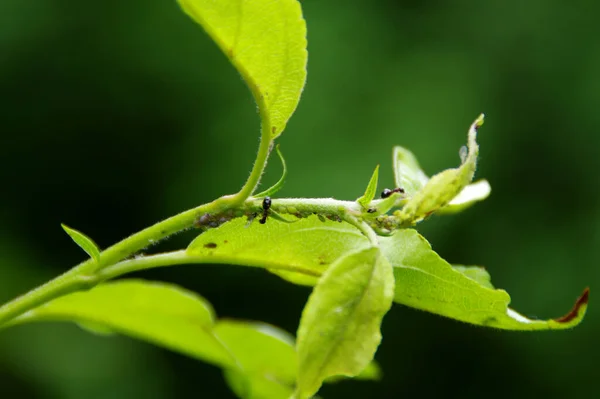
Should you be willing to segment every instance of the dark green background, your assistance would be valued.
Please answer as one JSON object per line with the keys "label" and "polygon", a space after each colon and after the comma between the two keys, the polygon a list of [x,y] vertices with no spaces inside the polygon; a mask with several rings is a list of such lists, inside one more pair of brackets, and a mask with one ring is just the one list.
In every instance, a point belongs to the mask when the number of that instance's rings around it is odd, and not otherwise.
{"label": "dark green background", "polygon": [[[481,157],[477,176],[489,179],[493,188],[491,198],[460,215],[431,220],[418,227],[449,262],[486,265],[496,285],[511,292],[514,307],[527,315],[546,318],[565,314],[585,285],[593,288],[588,316],[581,326],[566,332],[512,333],[474,327],[395,305],[383,322],[383,343],[377,355],[386,375],[381,383],[345,382],[322,389],[325,398],[478,397],[598,397],[600,313],[595,291],[600,274],[600,199],[598,171],[600,167],[600,3],[591,1],[348,1],[306,1],[302,2],[308,26],[309,54],[308,81],[299,107],[279,141],[291,172],[281,196],[331,196],[342,199],[358,198],[377,163],[382,165],[382,186],[392,186],[391,147],[400,144],[414,150],[428,174],[457,164],[469,123],[481,112],[486,112],[486,124],[480,131]],[[60,227],[61,221],[87,233],[104,247],[158,220],[239,189],[248,174],[258,143],[259,121],[249,91],[218,49],[172,0],[108,0],[101,2],[62,0],[0,0],[0,301],[8,300],[85,259]],[[0,333],[0,398],[232,398],[215,367],[125,337],[100,338],[67,324],[40,324],[15,328]],[[142,273],[137,276],[175,282],[208,298],[220,316],[264,320],[294,333],[309,289],[292,285],[259,270],[223,266],[205,267],[183,266]],[[275,160],[268,169],[264,184],[277,180],[281,168]],[[160,249],[182,247],[192,236],[177,236]]]}

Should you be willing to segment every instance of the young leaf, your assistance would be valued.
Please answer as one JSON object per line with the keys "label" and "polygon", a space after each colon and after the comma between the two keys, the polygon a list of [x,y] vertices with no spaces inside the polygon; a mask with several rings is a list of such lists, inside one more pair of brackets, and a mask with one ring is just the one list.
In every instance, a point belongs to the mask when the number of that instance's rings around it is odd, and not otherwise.
{"label": "young leaf", "polygon": [[364,195],[357,199],[357,202],[366,210],[369,206],[369,205],[374,198],[375,197],[378,183],[378,175],[379,165],[377,165],[370,180],[366,189]]}
{"label": "young leaf", "polygon": [[344,257],[332,264],[319,281],[309,298],[303,312],[298,331],[297,344],[299,367],[296,391],[296,397],[300,399],[309,398],[318,391],[322,383],[326,378],[337,375],[355,376],[365,369],[372,359],[381,339],[380,327],[383,317],[391,306],[393,296],[394,276],[390,265],[378,248],[371,247]]}
{"label": "young leaf", "polygon": [[92,239],[80,232],[69,227],[62,223],[61,226],[64,230],[78,246],[82,249],[93,259],[98,263],[100,259],[100,251],[98,247]]}
{"label": "young leaf", "polygon": [[477,266],[452,265],[453,269],[461,273],[465,276],[475,281],[480,285],[486,288],[492,289],[496,288],[492,284],[490,275],[485,268]]}
{"label": "young leaf", "polygon": [[511,297],[503,290],[493,288],[486,271],[457,266],[453,267],[432,250],[428,242],[413,229],[399,230],[393,237],[380,237],[381,249],[385,256],[392,264],[396,281],[395,302],[472,324],[510,330],[533,330],[564,329],[573,327],[583,319],[587,306],[588,290],[578,299],[573,309],[565,316],[549,320],[531,320],[508,308]]}
{"label": "young leaf", "polygon": [[306,78],[307,51],[306,28],[300,4],[297,0],[219,0],[178,0],[185,12],[200,25],[217,44],[246,81],[258,105],[263,123],[267,125],[273,138],[280,135],[297,106]]}
{"label": "young leaf", "polygon": [[441,208],[437,211],[437,214],[451,214],[459,212],[471,206],[476,202],[482,201],[490,195],[491,191],[491,187],[488,181],[483,179],[468,185],[455,197],[445,206]]}
{"label": "young leaf", "polygon": [[433,176],[406,204],[404,208],[394,213],[400,220],[406,224],[414,224],[436,211],[445,206],[463,190],[471,181],[475,172],[477,158],[479,150],[476,140],[477,129],[483,124],[483,115],[481,115],[470,127],[468,135],[468,151],[460,167],[446,170]]}
{"label": "young leaf", "polygon": [[396,186],[404,189],[405,194],[409,197],[411,197],[419,191],[427,182],[429,178],[422,170],[416,158],[412,152],[400,146],[396,146],[393,150],[393,158],[394,174]]}
{"label": "young leaf", "polygon": [[[188,247],[187,251],[192,254],[207,255],[216,254],[229,256],[233,264],[256,265],[265,265],[277,268],[270,271],[296,284],[313,285],[329,265],[344,255],[370,245],[367,239],[354,227],[346,223],[333,222],[329,220],[321,221],[314,214],[309,217],[301,219],[294,223],[286,223],[270,218],[266,224],[253,223],[246,228],[246,218],[237,218],[215,229],[208,230],[197,237]],[[279,267],[292,269],[297,268],[307,272],[303,274],[280,270]]]}
{"label": "young leaf", "polygon": [[280,153],[279,145],[276,146],[276,151],[281,161],[283,169],[282,175],[278,182],[268,189],[258,194],[254,195],[254,197],[259,198],[265,197],[267,196],[271,196],[278,192],[283,186],[285,182],[287,175],[287,169],[285,160],[281,152]]}

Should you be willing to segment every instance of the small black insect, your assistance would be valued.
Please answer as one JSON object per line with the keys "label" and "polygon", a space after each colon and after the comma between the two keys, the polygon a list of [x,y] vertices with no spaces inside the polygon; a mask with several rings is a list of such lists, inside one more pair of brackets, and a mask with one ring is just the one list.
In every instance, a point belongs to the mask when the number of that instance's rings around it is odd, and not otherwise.
{"label": "small black insect", "polygon": [[403,193],[405,192],[403,188],[396,188],[392,190],[386,188],[382,191],[381,196],[381,198],[386,198],[390,197],[393,193]]}
{"label": "small black insect", "polygon": [[265,224],[268,216],[268,212],[271,206],[271,198],[267,196],[267,197],[264,198],[262,204],[263,211],[263,215],[259,222],[262,224]]}

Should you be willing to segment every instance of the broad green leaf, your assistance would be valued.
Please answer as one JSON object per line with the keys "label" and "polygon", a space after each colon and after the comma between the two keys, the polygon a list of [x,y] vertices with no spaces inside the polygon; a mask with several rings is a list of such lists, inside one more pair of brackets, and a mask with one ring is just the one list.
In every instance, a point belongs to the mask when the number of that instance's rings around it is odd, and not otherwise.
{"label": "broad green leaf", "polygon": [[72,321],[97,328],[102,325],[106,329],[147,341],[219,366],[235,367],[235,360],[227,350],[215,337],[212,331],[214,324],[214,313],[209,303],[194,293],[171,284],[151,282],[139,280],[122,280],[102,284],[88,291],[75,293],[56,299],[29,312],[19,322],[43,320]]}
{"label": "broad green leaf", "polygon": [[428,242],[413,229],[402,229],[393,236],[380,238],[382,252],[392,264],[396,281],[395,302],[472,324],[510,330],[531,330],[564,329],[576,326],[583,318],[587,307],[588,293],[587,289],[577,301],[573,309],[565,316],[549,320],[531,320],[509,308],[510,296],[503,290],[493,288],[486,271],[457,266],[453,267],[432,250]]}
{"label": "broad green leaf", "polygon": [[[231,264],[257,265],[270,267],[272,272],[296,284],[313,285],[330,264],[346,254],[369,246],[368,240],[354,227],[346,223],[341,223],[328,220],[322,221],[315,215],[290,223],[286,223],[270,218],[266,224],[252,223],[249,227],[245,218],[237,218],[215,229],[209,230],[196,237],[186,250],[191,254],[204,255],[218,254],[229,257]],[[308,273],[303,274],[282,270],[282,268],[291,270],[300,269]]]}
{"label": "broad green leaf", "polygon": [[100,251],[98,247],[91,238],[80,232],[65,225],[66,224],[61,224],[61,226],[64,230],[78,246],[82,249],[93,259],[98,262],[100,258]]}
{"label": "broad green leaf", "polygon": [[285,160],[281,152],[280,153],[279,145],[276,146],[276,151],[281,161],[283,169],[282,175],[278,182],[268,189],[258,194],[253,197],[260,198],[273,195],[279,191],[283,186],[285,182],[287,175],[287,169]]}
{"label": "broad green leaf", "polygon": [[483,114],[470,127],[468,135],[468,151],[460,167],[446,170],[433,176],[423,187],[412,196],[401,210],[395,212],[394,215],[400,219],[400,221],[406,224],[413,224],[419,221],[445,206],[452,200],[470,183],[474,176],[479,148],[476,141],[477,130],[483,123]]}
{"label": "broad green leaf", "polygon": [[417,193],[427,182],[429,178],[422,170],[416,158],[412,152],[400,146],[396,146],[393,150],[393,162],[396,187],[403,188],[405,193],[408,197],[411,197]]}
{"label": "broad green leaf", "polygon": [[297,0],[178,0],[184,11],[200,25],[217,44],[246,81],[258,105],[263,123],[268,127],[272,138],[279,136],[296,108],[305,83],[307,56],[306,28],[300,4]]}
{"label": "broad green leaf", "polygon": [[234,392],[245,392],[245,397],[288,398],[293,391],[297,373],[297,358],[294,339],[289,333],[264,323],[225,320],[215,321],[215,316],[210,304],[194,293],[173,285],[136,280],[122,280],[102,284],[89,291],[71,294],[54,300],[29,312],[17,320],[17,324],[35,321],[71,321],[97,332],[114,332],[138,338],[224,368],[226,377],[233,384]]}
{"label": "broad green leaf", "polygon": [[375,352],[381,340],[380,326],[383,318],[391,306],[394,287],[394,276],[390,265],[378,248],[372,247],[346,256],[333,263],[319,281],[310,296],[303,312],[298,331],[297,344],[299,363],[296,397],[301,399],[310,397],[317,392],[325,379],[336,375],[355,376],[362,372],[372,360]]}
{"label": "broad green leaf", "polygon": [[376,194],[378,182],[378,175],[379,165],[377,165],[374,171],[363,196],[362,196],[356,200],[366,210],[369,206],[369,205],[374,198]]}

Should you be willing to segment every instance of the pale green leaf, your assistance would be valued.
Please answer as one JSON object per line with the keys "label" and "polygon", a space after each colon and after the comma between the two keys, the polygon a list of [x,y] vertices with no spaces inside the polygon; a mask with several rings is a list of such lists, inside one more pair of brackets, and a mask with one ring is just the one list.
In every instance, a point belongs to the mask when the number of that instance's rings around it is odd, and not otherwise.
{"label": "pale green leaf", "polygon": [[283,186],[285,182],[287,175],[287,169],[285,160],[281,152],[280,153],[279,145],[276,146],[276,151],[281,161],[283,169],[282,175],[278,182],[276,183],[268,189],[258,194],[253,196],[257,198],[260,198],[273,195],[279,191]]}
{"label": "pale green leaf", "polygon": [[328,377],[338,375],[355,376],[362,372],[372,360],[381,339],[380,327],[383,317],[389,309],[393,300],[394,280],[392,269],[389,263],[377,248],[371,247],[346,256],[333,263],[319,281],[310,296],[303,312],[298,331],[297,346],[299,365],[296,396],[301,399],[310,397],[318,391],[323,381]]}
{"label": "pale green leaf", "polygon": [[225,375],[235,392],[244,392],[244,397],[261,398],[288,398],[293,391],[297,373],[297,358],[294,339],[289,333],[264,323],[221,320],[216,322],[212,308],[205,300],[196,294],[174,285],[136,280],[122,280],[102,284],[89,291],[76,293],[59,298],[32,310],[17,320],[15,324],[37,321],[72,321],[96,333],[115,332],[141,339],[226,369]]}
{"label": "pale green leaf", "polygon": [[224,372],[224,377],[231,390],[235,393],[238,398],[243,399],[289,399],[294,392],[294,388],[275,380],[262,376],[249,376],[233,369],[226,369]]}
{"label": "pale green leaf", "polygon": [[485,268],[478,266],[470,266],[456,265],[452,265],[452,268],[457,271],[477,282],[477,283],[486,288],[495,289],[491,282],[491,277]]}
{"label": "pale green leaf", "polygon": [[[290,223],[286,223],[270,218],[266,224],[253,223],[248,226],[245,218],[237,218],[215,229],[209,230],[196,237],[186,250],[192,254],[209,256],[213,254],[227,256],[232,264],[255,265],[266,266],[274,273],[296,284],[313,285],[330,264],[345,254],[369,246],[368,240],[354,227],[346,223],[341,223],[328,220],[322,221],[315,215]],[[292,273],[293,269],[299,269],[306,273]]]}
{"label": "pale green leaf", "polygon": [[226,369],[224,375],[226,380],[233,391],[241,398],[256,399],[287,399],[293,391],[297,372],[297,358],[294,343],[294,337],[280,329],[264,323],[227,320],[221,320],[216,325],[214,331],[219,340],[227,347],[238,363],[240,369]]}
{"label": "pale green leaf", "polygon": [[446,205],[438,210],[436,214],[450,214],[459,212],[469,207],[475,203],[486,199],[491,194],[491,187],[488,181],[484,179],[482,179],[466,186],[463,190]]}
{"label": "pale green leaf", "polygon": [[477,128],[483,124],[483,114],[470,127],[468,135],[468,151],[460,167],[446,170],[433,176],[423,187],[412,196],[401,210],[395,212],[394,215],[402,222],[406,224],[413,224],[419,221],[445,206],[452,200],[472,181],[475,172],[479,148],[476,140]]}
{"label": "pale green leaf", "polygon": [[102,325],[106,329],[147,341],[219,366],[235,367],[235,360],[227,350],[215,337],[212,330],[214,326],[214,313],[209,303],[194,293],[171,284],[133,280],[121,280],[102,284],[88,291],[75,293],[59,298],[32,310],[22,317],[19,322],[45,320],[72,321],[96,328]]}
{"label": "pale green leaf", "polygon": [[383,253],[393,266],[396,281],[395,302],[472,324],[510,330],[532,330],[563,329],[575,326],[583,319],[587,306],[588,290],[577,300],[574,308],[565,316],[548,320],[531,320],[508,308],[510,297],[504,290],[493,289],[487,273],[480,269],[453,267],[432,250],[428,242],[413,229],[403,229],[391,237],[381,237],[380,242]]}
{"label": "pale green leaf", "polygon": [[98,247],[91,238],[80,232],[65,225],[66,224],[61,224],[61,226],[64,230],[78,246],[82,249],[93,259],[98,262],[100,258],[100,251]]}
{"label": "pale green leaf", "polygon": [[379,165],[377,165],[374,171],[363,196],[362,196],[356,200],[366,210],[369,206],[369,205],[374,198],[376,194],[378,182],[378,175]]}
{"label": "pale green leaf", "polygon": [[[381,380],[383,373],[379,364],[374,360],[368,364],[366,368],[359,374],[353,377],[351,377],[355,380],[372,381],[377,381]],[[345,380],[349,377],[339,375],[329,377],[324,380],[325,383],[336,383]]]}
{"label": "pale green leaf", "polygon": [[258,105],[263,123],[267,125],[272,138],[279,136],[296,108],[305,83],[307,56],[306,28],[300,4],[297,0],[178,0],[184,11],[200,24],[221,49],[240,73],[249,87]]}
{"label": "pale green leaf", "polygon": [[400,146],[396,146],[393,150],[393,163],[396,186],[404,189],[405,194],[409,197],[411,197],[417,193],[427,182],[429,178],[422,170],[416,158],[412,152]]}

